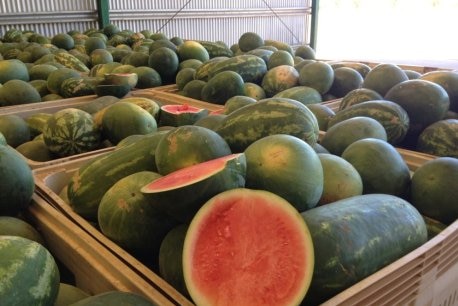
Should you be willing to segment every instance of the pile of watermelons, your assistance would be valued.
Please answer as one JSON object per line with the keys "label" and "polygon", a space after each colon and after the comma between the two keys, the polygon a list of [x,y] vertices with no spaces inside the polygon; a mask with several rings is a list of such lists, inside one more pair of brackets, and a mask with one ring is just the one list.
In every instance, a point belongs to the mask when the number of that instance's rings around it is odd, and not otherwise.
{"label": "pile of watermelons", "polygon": [[[241,35],[238,42],[229,46],[223,42],[188,40],[146,30],[139,32],[123,30],[111,24],[100,30],[92,29],[57,34],[52,37],[44,37],[38,33],[9,29],[0,39],[0,106],[6,106],[94,94],[122,97],[133,88],[144,89],[175,83],[179,94],[213,103],[224,104],[233,96],[245,96],[256,100],[273,97],[294,99],[310,107],[322,122],[320,128],[325,131],[327,118],[334,113],[315,104],[337,98],[343,98],[339,115],[331,124],[356,115],[375,116],[389,129],[388,136],[391,144],[439,156],[458,156],[457,149],[454,145],[457,141],[458,73],[454,71],[440,70],[421,74],[415,71],[402,69],[394,64],[384,63],[372,68],[361,62],[336,62],[317,60],[313,49],[306,45],[292,47],[286,43],[262,38],[256,33],[248,32]],[[376,105],[378,111],[373,111],[373,103],[343,111],[354,104],[382,99]],[[231,104],[232,110],[244,104],[246,100]]]}
{"label": "pile of watermelons", "polygon": [[[425,243],[428,239],[458,218],[457,196],[458,166],[457,74],[453,70],[418,74],[387,63],[372,68],[362,63],[319,61],[309,46],[293,48],[285,43],[264,39],[255,33],[244,33],[236,44],[229,47],[223,43],[168,38],[158,33],[122,31],[111,25],[101,30],[60,34],[52,38],[11,30],[3,36],[0,46],[0,77],[16,77],[0,80],[0,106],[49,100],[29,82],[36,66],[45,87],[57,99],[64,92],[94,93],[108,83],[106,74],[142,89],[176,82],[180,94],[222,105],[220,114],[185,106],[154,108],[149,113],[144,104],[114,102],[107,105],[99,101],[92,104],[97,110],[72,109],[39,118],[21,118],[29,132],[23,143],[29,142],[31,128],[38,126],[47,149],[64,156],[99,147],[102,137],[118,147],[113,151],[95,158],[77,170],[59,196],[76,212],[97,225],[102,233],[149,265],[178,290],[199,305],[315,305],[326,300]],[[0,175],[11,179],[0,185],[0,213],[15,216],[28,207],[33,188],[33,177],[28,166],[13,147],[7,132],[0,146]],[[439,156],[412,172],[395,146],[413,148]],[[319,102],[342,98],[336,111]],[[144,111],[150,115],[136,117],[130,114]],[[132,84],[132,74],[136,75],[136,86]],[[14,97],[15,90],[26,94]]]}
{"label": "pile of watermelons", "polygon": [[2,180],[0,187],[0,276],[2,280],[0,287],[1,305],[48,305],[52,306],[85,305],[107,305],[122,301],[133,303],[132,305],[155,305],[143,297],[130,293],[115,291],[92,295],[75,286],[73,278],[66,267],[61,264],[59,260],[52,255],[48,249],[46,241],[41,232],[34,227],[27,217],[26,211],[29,207],[34,189],[34,178],[31,170],[21,155],[10,147],[0,143],[0,176]]}

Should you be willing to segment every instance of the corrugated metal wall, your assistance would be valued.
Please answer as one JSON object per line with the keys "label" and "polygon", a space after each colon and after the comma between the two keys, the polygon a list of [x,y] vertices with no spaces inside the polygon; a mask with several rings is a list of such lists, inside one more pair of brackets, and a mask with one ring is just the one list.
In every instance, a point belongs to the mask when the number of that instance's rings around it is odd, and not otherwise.
{"label": "corrugated metal wall", "polygon": [[28,0],[0,0],[0,36],[9,29],[14,28],[22,30],[33,30],[44,35],[51,36],[55,34],[68,31],[72,29],[83,30],[97,26],[97,8],[95,0],[36,0],[32,1]]}
{"label": "corrugated metal wall", "polygon": [[[123,29],[130,29],[134,31],[139,31],[147,29],[165,33],[168,37],[178,36],[189,39],[210,40],[222,40],[229,44],[236,42],[242,33],[249,31],[258,32],[263,38],[279,40],[292,44],[310,43],[311,0],[239,0],[225,1],[203,0],[179,0],[175,1],[165,0],[136,1],[126,0],[110,0],[110,21]],[[0,35],[12,27],[22,30],[33,30],[48,36],[74,29],[82,31],[97,27],[97,9],[96,0],[18,0],[0,0]]]}
{"label": "corrugated metal wall", "polygon": [[178,36],[189,39],[212,40],[222,40],[229,44],[235,43],[243,32],[254,31],[266,39],[273,39],[283,41],[292,44],[310,43],[311,0],[238,0],[226,1],[196,0],[192,1],[186,0],[172,1],[164,0],[146,1],[110,0],[110,21],[123,29],[127,28],[136,31],[147,29],[165,33],[168,37]]}

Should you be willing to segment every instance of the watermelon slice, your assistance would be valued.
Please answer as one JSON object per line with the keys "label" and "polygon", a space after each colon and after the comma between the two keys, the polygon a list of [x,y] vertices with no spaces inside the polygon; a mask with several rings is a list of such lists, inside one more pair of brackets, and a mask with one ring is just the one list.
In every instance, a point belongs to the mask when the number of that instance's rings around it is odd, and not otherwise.
{"label": "watermelon slice", "polygon": [[225,156],[200,163],[177,170],[155,180],[143,187],[140,191],[148,196],[150,201],[160,209],[175,219],[182,222],[189,222],[201,206],[212,197],[221,192],[228,190],[245,186],[246,164],[245,154],[239,153]]}
{"label": "watermelon slice", "polygon": [[289,202],[274,194],[266,191],[238,188],[221,193],[206,202],[194,217],[186,234],[183,251],[183,273],[187,289],[194,302],[199,306],[208,305],[216,306],[223,305],[299,305],[306,294],[311,281],[314,264],[314,253],[310,232],[297,211]]}
{"label": "watermelon slice", "polygon": [[169,104],[171,105],[163,105],[161,108],[159,123],[160,126],[173,126],[192,125],[198,120],[206,116],[210,113],[207,109],[195,107],[190,105],[185,104],[179,105]]}

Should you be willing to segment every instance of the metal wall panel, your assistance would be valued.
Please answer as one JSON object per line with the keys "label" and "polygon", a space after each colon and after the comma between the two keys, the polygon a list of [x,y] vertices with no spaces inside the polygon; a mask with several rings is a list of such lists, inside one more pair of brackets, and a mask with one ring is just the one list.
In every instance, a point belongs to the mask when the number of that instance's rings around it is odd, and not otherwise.
{"label": "metal wall panel", "polygon": [[9,29],[14,28],[21,30],[33,30],[47,36],[52,36],[58,33],[66,32],[72,29],[83,30],[97,26],[97,11],[96,0],[80,0],[76,1],[60,0],[36,0],[32,1],[28,0],[0,0],[0,36]]}
{"label": "metal wall panel", "polygon": [[243,32],[252,31],[258,33],[264,38],[283,41],[293,45],[310,43],[311,0],[246,0],[232,1],[190,0],[170,1],[164,0],[146,1],[110,0],[110,21],[123,29],[130,29],[134,31],[140,31],[146,29],[164,33],[169,37],[178,36],[189,39],[210,40],[221,40],[229,44],[235,43]]}
{"label": "metal wall panel", "polygon": [[[126,0],[110,0],[110,21],[123,29],[129,29],[139,31],[146,29],[163,32],[169,37],[178,36],[189,39],[210,40],[222,40],[229,44],[236,43],[240,35],[248,31],[256,32],[266,39],[273,39],[282,41],[292,44],[304,44],[310,42],[311,0],[239,0],[225,1],[203,0],[179,0],[175,1],[165,0],[136,1]],[[33,30],[47,36],[51,36],[74,29],[83,31],[89,28],[97,27],[97,9],[96,0],[33,0],[0,0],[0,36],[10,28],[16,28],[22,30]]]}
{"label": "metal wall panel", "polygon": [[204,9],[213,10],[241,9],[258,8],[265,8],[269,6],[276,8],[298,8],[309,7],[311,4],[311,0],[238,0],[226,1],[204,0],[178,0],[174,1],[166,0],[140,1],[118,0],[110,0],[110,8],[113,10],[172,10],[176,11],[185,6],[185,10],[206,10]]}

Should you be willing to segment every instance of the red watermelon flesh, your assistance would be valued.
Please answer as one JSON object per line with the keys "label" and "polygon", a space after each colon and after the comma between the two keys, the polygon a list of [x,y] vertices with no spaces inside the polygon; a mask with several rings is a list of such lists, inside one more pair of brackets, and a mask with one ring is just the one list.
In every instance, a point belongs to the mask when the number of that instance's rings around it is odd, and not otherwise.
{"label": "red watermelon flesh", "polygon": [[168,105],[164,105],[160,108],[170,113],[176,114],[185,113],[197,113],[202,111],[203,110],[202,108],[198,108],[187,104],[177,105],[172,104]]}
{"label": "red watermelon flesh", "polygon": [[266,191],[238,188],[221,193],[209,200],[198,212],[193,219],[186,235],[183,252],[183,272],[187,288],[196,305],[252,305],[299,305],[310,286],[314,264],[313,247],[309,231],[305,223],[300,220],[300,215],[294,207],[281,197]]}
{"label": "red watermelon flesh", "polygon": [[242,152],[237,154],[232,154],[200,163],[174,171],[153,181],[140,190],[144,193],[157,193],[172,190],[180,187],[192,185],[193,184],[204,180],[224,170],[230,160],[234,160],[241,156]]}

